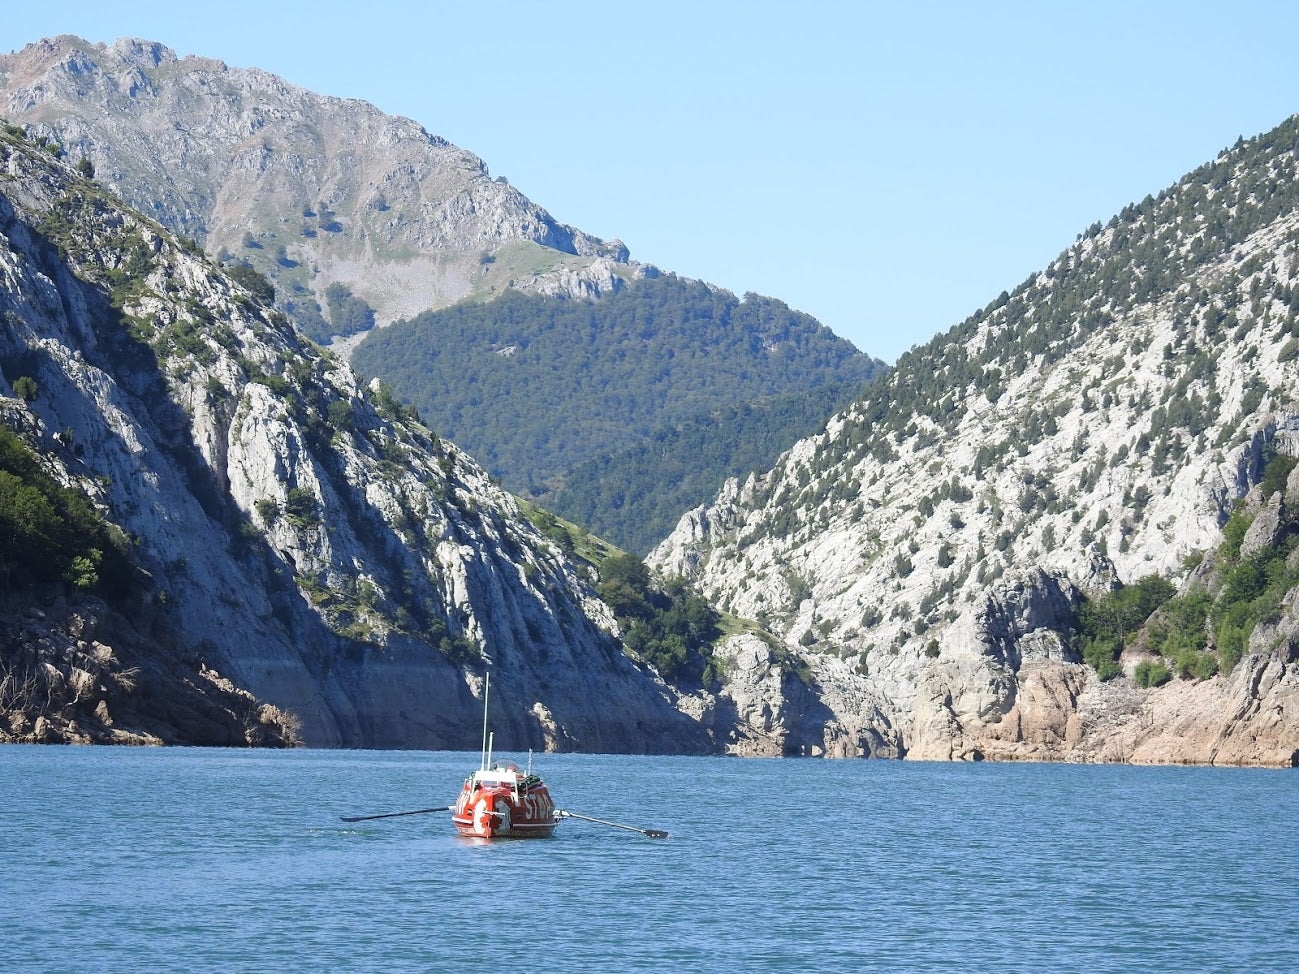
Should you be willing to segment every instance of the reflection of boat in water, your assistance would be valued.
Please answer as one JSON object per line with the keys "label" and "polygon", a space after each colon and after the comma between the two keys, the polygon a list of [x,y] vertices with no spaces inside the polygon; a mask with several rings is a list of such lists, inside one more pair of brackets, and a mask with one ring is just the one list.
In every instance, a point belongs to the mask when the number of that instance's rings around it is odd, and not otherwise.
{"label": "reflection of boat in water", "polygon": [[558,817],[548,789],[540,777],[532,773],[530,759],[527,771],[521,771],[513,763],[491,764],[492,736],[488,731],[488,697],[490,686],[490,672],[484,683],[483,747],[481,765],[465,781],[453,810],[452,821],[461,836],[483,838],[542,838],[550,836],[557,826]]}

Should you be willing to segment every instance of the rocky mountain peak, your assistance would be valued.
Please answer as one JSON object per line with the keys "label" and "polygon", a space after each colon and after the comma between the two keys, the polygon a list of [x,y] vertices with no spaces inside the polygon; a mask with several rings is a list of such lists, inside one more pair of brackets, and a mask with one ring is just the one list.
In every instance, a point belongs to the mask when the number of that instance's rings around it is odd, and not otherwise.
{"label": "rocky mountain peak", "polygon": [[[314,336],[326,341],[332,332],[325,292],[335,284],[369,305],[379,326],[477,294],[510,287],[584,296],[614,288],[643,272],[620,241],[607,243],[557,221],[502,179],[492,179],[482,159],[431,134],[409,119],[386,115],[367,102],[316,95],[263,71],[196,57],[179,58],[160,43],[131,39],[95,45],[67,35],[33,44],[0,59],[0,115],[62,145],[71,158],[90,158],[100,179],[140,209],[223,259],[250,263],[274,281],[283,307]],[[618,266],[615,272],[591,266],[604,258]]]}

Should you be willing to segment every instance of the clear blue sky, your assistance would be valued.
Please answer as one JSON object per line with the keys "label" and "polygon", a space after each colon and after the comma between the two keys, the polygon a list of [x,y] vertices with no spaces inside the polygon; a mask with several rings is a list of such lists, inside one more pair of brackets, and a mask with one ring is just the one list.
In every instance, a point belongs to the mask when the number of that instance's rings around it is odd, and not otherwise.
{"label": "clear blue sky", "polygon": [[813,315],[864,350],[891,361],[1043,267],[1087,226],[1168,185],[1237,139],[1267,130],[1299,110],[1299,2],[1004,2],[1000,3],[692,2],[361,2],[49,2],[10,3],[0,20],[0,50],[9,52],[47,35],[73,33],[97,42],[133,35],[244,67],[261,67],[320,93],[362,98],[469,149],[562,222],[627,243],[634,258],[730,288],[773,295]]}

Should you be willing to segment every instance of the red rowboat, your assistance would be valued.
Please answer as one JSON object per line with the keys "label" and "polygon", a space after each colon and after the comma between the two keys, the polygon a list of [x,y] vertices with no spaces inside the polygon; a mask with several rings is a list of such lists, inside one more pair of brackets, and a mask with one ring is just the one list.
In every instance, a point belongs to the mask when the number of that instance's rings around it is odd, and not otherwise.
{"label": "red rowboat", "polygon": [[550,836],[557,826],[556,810],[547,787],[538,775],[521,771],[513,764],[498,764],[489,769],[473,771],[465,781],[453,811],[452,820],[460,836],[483,838],[542,838]]}
{"label": "red rowboat", "polygon": [[453,811],[452,821],[461,836],[480,838],[546,838],[554,832],[559,818],[547,787],[539,776],[532,773],[530,752],[528,770],[522,773],[514,763],[492,764],[491,757],[493,737],[488,731],[488,701],[490,686],[490,671],[484,681],[483,747],[480,767],[465,780]]}
{"label": "red rowboat", "polygon": [[453,811],[453,824],[461,836],[481,839],[504,838],[543,838],[551,836],[561,818],[573,818],[639,833],[651,838],[666,839],[670,833],[662,830],[646,829],[595,818],[555,807],[547,787],[538,775],[532,774],[530,753],[527,771],[521,771],[513,763],[493,764],[491,758],[493,737],[488,731],[488,697],[491,677],[489,673],[484,680],[483,748],[480,767],[465,780],[456,805],[358,816],[339,816],[344,821],[350,823],[446,811]]}

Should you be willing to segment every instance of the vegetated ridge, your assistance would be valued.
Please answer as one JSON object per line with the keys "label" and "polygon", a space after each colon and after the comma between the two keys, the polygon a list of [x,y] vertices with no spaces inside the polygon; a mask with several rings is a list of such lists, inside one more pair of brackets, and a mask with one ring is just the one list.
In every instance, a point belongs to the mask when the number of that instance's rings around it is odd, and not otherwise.
{"label": "vegetated ridge", "polygon": [[653,432],[645,442],[598,456],[569,471],[556,484],[535,498],[540,504],[643,557],[671,531],[683,511],[714,495],[727,479],[769,469],[786,450],[803,437],[823,429],[827,419],[857,399],[864,384],[858,380],[801,391],[784,393],[736,406],[708,410]]}
{"label": "vegetated ridge", "polygon": [[[1299,450],[1299,180],[1299,120],[1292,118],[1269,133],[1239,143],[1174,186],[1090,227],[1051,264],[944,335],[902,357],[892,373],[766,473],[731,482],[714,501],[688,514],[651,559],[660,570],[694,579],[718,606],[767,626],[806,679],[753,689],[752,714],[776,713],[770,747],[788,752],[1113,761],[1293,764],[1299,756],[1299,575],[1294,516],[1299,479],[1290,469]],[[750,637],[736,636],[728,650],[733,676],[771,671],[770,654]]]}
{"label": "vegetated ridge", "polygon": [[[751,294],[742,299],[702,283],[665,275],[641,281],[594,302],[510,293],[489,304],[467,303],[425,314],[370,335],[356,348],[352,362],[362,374],[381,376],[431,424],[475,455],[512,490],[538,497],[567,471],[605,453],[648,443],[664,427],[694,420],[702,413],[784,393],[807,393],[814,404],[820,387],[831,381],[862,386],[885,367],[859,352],[809,316],[793,311],[780,301]],[[624,485],[623,509],[643,540],[645,520],[635,513],[642,493],[662,505],[661,491],[681,492],[681,486],[641,477]],[[703,482],[703,498],[722,484],[724,475],[703,480],[717,453],[677,459]],[[811,411],[801,434],[816,428],[833,410]],[[630,531],[613,534],[613,540],[626,545]],[[755,427],[748,439],[761,440],[767,431]],[[593,510],[602,526],[616,521]],[[747,449],[772,450],[759,442]]]}

